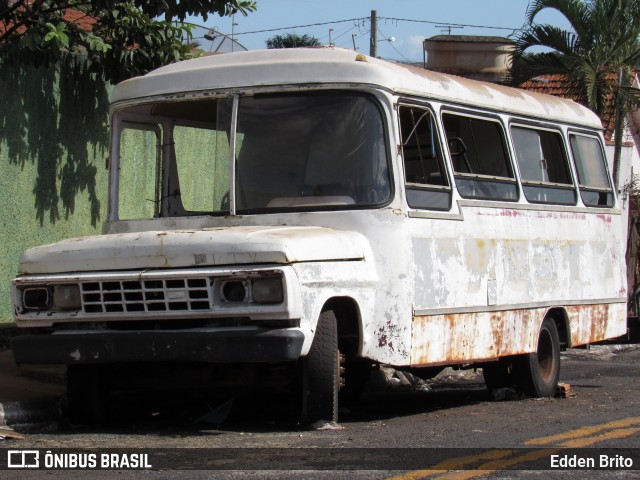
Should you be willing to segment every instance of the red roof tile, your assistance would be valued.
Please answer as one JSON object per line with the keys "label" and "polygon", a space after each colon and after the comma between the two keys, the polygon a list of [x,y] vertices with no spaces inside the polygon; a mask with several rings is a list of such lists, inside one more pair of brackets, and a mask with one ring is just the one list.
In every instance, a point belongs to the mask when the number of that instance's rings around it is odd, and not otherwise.
{"label": "red roof tile", "polygon": [[[564,75],[559,74],[548,74],[539,76],[526,81],[519,85],[519,87],[529,91],[548,94],[578,101],[580,100],[569,94],[563,84]],[[612,93],[605,99],[605,109],[601,119],[605,133],[605,138],[608,142],[612,142],[615,124],[615,99]],[[608,74],[607,79],[613,82],[617,81],[617,74]],[[637,72],[635,70],[632,74],[632,79],[636,77]]]}
{"label": "red roof tile", "polygon": [[[95,18],[90,16],[80,10],[70,9],[66,9],[64,12],[63,18],[68,22],[77,24],[80,29],[88,31],[92,30],[94,25],[99,21]],[[4,21],[0,21],[0,34],[3,33],[10,28],[11,24]],[[16,31],[19,33],[23,33],[27,30],[27,26],[20,26]]]}
{"label": "red roof tile", "polygon": [[64,14],[64,19],[69,22],[76,23],[78,27],[84,30],[89,31],[93,29],[93,27],[98,21],[96,18],[92,17],[81,11],[72,9],[67,9]]}

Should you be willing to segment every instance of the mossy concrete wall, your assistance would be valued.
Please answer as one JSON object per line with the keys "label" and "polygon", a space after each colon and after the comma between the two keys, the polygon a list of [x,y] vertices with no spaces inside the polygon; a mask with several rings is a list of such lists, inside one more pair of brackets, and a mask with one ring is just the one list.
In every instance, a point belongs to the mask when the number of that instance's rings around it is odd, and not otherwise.
{"label": "mossy concrete wall", "polygon": [[7,68],[3,66],[0,76],[0,324],[12,322],[10,283],[17,273],[20,252],[30,247],[54,242],[64,238],[100,233],[106,215],[107,201],[107,176],[105,165],[108,152],[108,100],[110,87],[101,82],[81,77],[66,69]]}

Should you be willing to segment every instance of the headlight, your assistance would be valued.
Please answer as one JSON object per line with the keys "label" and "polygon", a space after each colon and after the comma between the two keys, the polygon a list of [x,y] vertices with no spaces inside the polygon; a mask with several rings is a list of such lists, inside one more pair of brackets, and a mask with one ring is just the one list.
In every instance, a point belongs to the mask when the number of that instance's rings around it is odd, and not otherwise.
{"label": "headlight", "polygon": [[53,303],[56,308],[63,309],[79,309],[81,306],[80,291],[78,285],[70,284],[63,284],[61,285],[55,285],[53,289]]}
{"label": "headlight", "polygon": [[264,304],[273,304],[282,303],[284,299],[284,290],[282,277],[271,277],[246,278],[242,279],[236,278],[219,280],[218,287],[219,297],[221,301],[225,303]]}
{"label": "headlight", "polygon": [[51,308],[51,301],[50,292],[47,287],[31,287],[29,288],[25,288],[22,292],[22,301],[24,308],[31,310],[45,310]]}
{"label": "headlight", "polygon": [[222,300],[226,302],[244,302],[248,301],[248,290],[246,281],[236,280],[231,280],[222,282],[220,291]]}
{"label": "headlight", "polygon": [[283,300],[283,291],[282,280],[279,278],[262,278],[252,280],[252,291],[253,301],[257,303],[281,303]]}

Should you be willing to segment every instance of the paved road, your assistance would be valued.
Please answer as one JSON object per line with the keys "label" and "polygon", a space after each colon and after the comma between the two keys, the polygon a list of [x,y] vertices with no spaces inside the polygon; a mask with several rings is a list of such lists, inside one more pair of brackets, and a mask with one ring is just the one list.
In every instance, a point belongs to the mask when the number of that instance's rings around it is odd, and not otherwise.
{"label": "paved road", "polygon": [[[409,388],[378,387],[370,390],[359,403],[341,413],[341,429],[313,431],[296,424],[290,412],[291,406],[265,394],[234,400],[230,415],[222,425],[216,426],[193,421],[215,406],[198,399],[191,402],[183,397],[170,397],[158,411],[129,410],[127,405],[112,418],[107,426],[88,428],[69,427],[62,422],[41,426],[40,430],[29,432],[24,440],[0,443],[0,447],[49,449],[64,448],[76,449],[95,448],[98,453],[113,447],[135,452],[140,448],[151,448],[153,462],[169,468],[183,461],[184,465],[216,466],[213,453],[194,455],[190,448],[275,449],[271,451],[246,450],[245,463],[256,464],[281,456],[274,468],[281,466],[287,470],[246,472],[164,471],[144,472],[143,478],[392,478],[399,480],[423,478],[640,478],[640,471],[623,468],[551,471],[535,469],[549,466],[551,455],[565,456],[566,448],[595,450],[571,450],[577,459],[603,454],[611,456],[610,463],[632,459],[637,470],[640,466],[640,346],[615,346],[569,351],[563,355],[561,382],[570,384],[570,396],[566,398],[493,400],[484,388],[481,374],[472,370],[457,372],[447,370],[430,383],[432,391],[416,391]],[[4,478],[69,478],[69,472],[27,472],[8,471]],[[323,470],[335,466],[338,471],[291,471],[297,460],[302,465],[321,465]],[[112,472],[84,472],[76,478],[111,478]],[[140,478],[141,472],[118,473],[120,479]],[[339,471],[350,464],[363,467],[358,471]],[[238,450],[226,452],[237,460]]]}

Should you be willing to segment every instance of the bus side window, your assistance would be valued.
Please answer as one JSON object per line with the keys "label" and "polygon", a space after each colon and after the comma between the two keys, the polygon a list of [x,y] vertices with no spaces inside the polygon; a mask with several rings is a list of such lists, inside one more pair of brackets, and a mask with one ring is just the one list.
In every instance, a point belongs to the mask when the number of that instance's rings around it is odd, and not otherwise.
{"label": "bus side window", "polygon": [[445,168],[434,117],[430,110],[418,107],[400,106],[399,113],[401,136],[401,145],[404,162],[407,201],[410,207],[441,210],[449,210],[451,202],[451,188]]}
{"label": "bus side window", "polygon": [[602,146],[598,138],[594,136],[571,133],[570,138],[571,150],[577,171],[580,194],[583,202],[586,206],[599,207],[612,207],[614,203],[613,193],[609,179],[604,156]]}
{"label": "bus side window", "polygon": [[511,131],[525,196],[528,201],[534,203],[547,203],[569,205],[575,205],[577,201],[560,133],[555,131],[519,126],[512,126]]}
{"label": "bus side window", "polygon": [[443,120],[457,188],[461,196],[465,198],[503,200],[514,201],[518,200],[518,190],[517,185],[510,162],[503,129],[500,123],[494,120],[459,114],[443,113]]}

